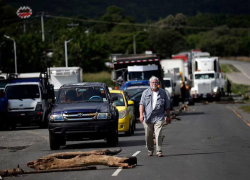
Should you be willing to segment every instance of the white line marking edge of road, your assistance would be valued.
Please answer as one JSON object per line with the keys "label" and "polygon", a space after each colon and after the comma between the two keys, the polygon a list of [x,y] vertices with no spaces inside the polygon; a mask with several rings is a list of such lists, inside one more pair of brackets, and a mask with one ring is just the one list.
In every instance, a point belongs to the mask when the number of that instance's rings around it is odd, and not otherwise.
{"label": "white line marking edge of road", "polygon": [[[111,175],[114,176],[118,176],[118,175],[122,170],[122,168],[120,167]],[[138,151],[136,152],[131,156],[135,156],[138,155],[141,151]]]}

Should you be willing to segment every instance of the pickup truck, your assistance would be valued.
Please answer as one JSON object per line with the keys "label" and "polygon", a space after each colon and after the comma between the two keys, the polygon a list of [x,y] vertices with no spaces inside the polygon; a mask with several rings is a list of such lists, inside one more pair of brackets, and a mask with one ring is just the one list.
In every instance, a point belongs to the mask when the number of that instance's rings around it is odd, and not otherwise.
{"label": "pickup truck", "polygon": [[49,121],[48,129],[49,131],[50,149],[53,150],[59,149],[61,145],[62,146],[66,145],[66,141],[78,141],[104,139],[106,140],[109,146],[116,146],[118,142],[118,127],[119,113],[115,106],[114,106],[113,102],[119,98],[115,97],[111,98],[111,95],[107,86],[105,83],[93,82],[90,83],[86,83],[66,84],[60,87],[56,100],[55,104],[51,112],[48,117]]}

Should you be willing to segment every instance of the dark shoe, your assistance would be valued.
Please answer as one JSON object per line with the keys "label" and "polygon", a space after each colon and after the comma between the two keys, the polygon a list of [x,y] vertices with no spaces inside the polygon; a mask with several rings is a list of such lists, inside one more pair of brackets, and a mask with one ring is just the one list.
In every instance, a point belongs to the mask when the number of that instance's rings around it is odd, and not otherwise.
{"label": "dark shoe", "polygon": [[163,154],[162,153],[158,153],[157,156],[159,157],[163,157]]}
{"label": "dark shoe", "polygon": [[149,152],[148,155],[149,156],[153,156],[153,152]]}

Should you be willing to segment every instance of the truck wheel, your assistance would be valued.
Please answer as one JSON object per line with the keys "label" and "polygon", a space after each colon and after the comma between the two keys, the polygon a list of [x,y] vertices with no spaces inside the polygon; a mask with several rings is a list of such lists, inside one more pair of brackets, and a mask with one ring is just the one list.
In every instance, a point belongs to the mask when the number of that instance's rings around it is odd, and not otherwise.
{"label": "truck wheel", "polygon": [[113,130],[113,131],[108,134],[107,138],[107,142],[108,146],[115,147],[116,147],[116,146],[118,142],[118,131]]}
{"label": "truck wheel", "polygon": [[60,147],[60,143],[59,139],[54,136],[50,133],[49,132],[49,136],[50,148],[52,150],[58,150]]}

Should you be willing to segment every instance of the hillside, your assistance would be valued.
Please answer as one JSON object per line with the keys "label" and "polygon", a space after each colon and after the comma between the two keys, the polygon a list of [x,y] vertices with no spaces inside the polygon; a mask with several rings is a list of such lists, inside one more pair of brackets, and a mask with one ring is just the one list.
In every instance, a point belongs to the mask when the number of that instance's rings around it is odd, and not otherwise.
{"label": "hillside", "polygon": [[17,8],[21,6],[30,6],[33,10],[34,15],[38,12],[45,11],[52,15],[61,15],[66,16],[83,15],[87,18],[98,18],[104,14],[107,8],[112,5],[115,5],[122,8],[126,14],[134,17],[136,21],[143,22],[147,20],[159,20],[159,18],[164,18],[170,14],[183,13],[183,14],[192,16],[197,14],[197,12],[205,13],[218,14],[249,14],[250,0],[205,0],[201,1],[195,0],[154,0],[155,1],[149,0],[125,0],[127,1],[114,0],[50,0],[36,1],[32,0],[6,0],[4,1],[12,5]]}

